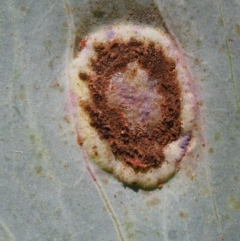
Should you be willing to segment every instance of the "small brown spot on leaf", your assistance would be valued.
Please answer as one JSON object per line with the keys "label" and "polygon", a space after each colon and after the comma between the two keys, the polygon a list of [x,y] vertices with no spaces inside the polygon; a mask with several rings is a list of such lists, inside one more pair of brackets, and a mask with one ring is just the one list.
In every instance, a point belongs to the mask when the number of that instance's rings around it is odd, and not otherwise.
{"label": "small brown spot on leaf", "polygon": [[77,140],[78,143],[81,147],[83,145],[83,141],[81,137],[79,136],[78,135]]}
{"label": "small brown spot on leaf", "polygon": [[155,197],[151,199],[146,202],[147,206],[155,206],[160,204],[161,202],[161,200],[159,198]]}
{"label": "small brown spot on leaf", "polygon": [[215,150],[211,147],[210,149],[209,147],[209,153],[211,153],[211,155],[214,151]]}
{"label": "small brown spot on leaf", "polygon": [[84,38],[80,41],[78,48],[79,52],[80,51],[85,47],[87,40],[88,39]]}
{"label": "small brown spot on leaf", "polygon": [[236,25],[235,28],[236,33],[239,35],[240,35],[240,25]]}
{"label": "small brown spot on leaf", "polygon": [[79,74],[79,78],[84,81],[88,79],[88,75],[86,73],[80,72]]}
{"label": "small brown spot on leaf", "polygon": [[39,175],[42,173],[42,167],[41,166],[37,166],[36,168],[35,166],[35,172],[38,176]]}
{"label": "small brown spot on leaf", "polygon": [[188,213],[184,211],[180,211],[179,213],[179,217],[183,219],[187,219],[189,217]]}
{"label": "small brown spot on leaf", "polygon": [[67,116],[64,116],[63,119],[66,123],[70,123],[70,122]]}
{"label": "small brown spot on leaf", "polygon": [[69,166],[69,164],[67,162],[65,165],[64,163],[64,167],[66,170]]}

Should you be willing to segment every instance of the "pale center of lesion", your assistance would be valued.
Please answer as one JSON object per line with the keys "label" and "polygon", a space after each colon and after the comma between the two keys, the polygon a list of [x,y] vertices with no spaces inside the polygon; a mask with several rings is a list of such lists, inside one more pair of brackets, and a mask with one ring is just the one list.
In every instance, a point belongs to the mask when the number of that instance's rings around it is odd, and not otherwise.
{"label": "pale center of lesion", "polygon": [[136,62],[127,64],[127,69],[123,72],[118,72],[113,75],[110,81],[108,90],[106,94],[109,104],[120,109],[127,119],[130,129],[138,127],[145,129],[152,129],[160,121],[162,117],[161,110],[161,101],[163,100],[163,96],[160,95],[157,90],[158,80],[151,79],[148,74],[144,69],[140,68]]}

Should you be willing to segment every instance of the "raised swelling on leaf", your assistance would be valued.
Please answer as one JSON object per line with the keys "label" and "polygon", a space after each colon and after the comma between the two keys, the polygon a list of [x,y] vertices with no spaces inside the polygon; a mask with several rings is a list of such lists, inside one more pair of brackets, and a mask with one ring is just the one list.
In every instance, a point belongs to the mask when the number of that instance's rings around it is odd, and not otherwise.
{"label": "raised swelling on leaf", "polygon": [[186,66],[179,50],[166,34],[159,30],[147,26],[129,25],[115,25],[106,27],[82,39],[79,45],[79,51],[71,66],[70,73],[71,86],[70,91],[71,100],[79,143],[87,151],[89,158],[99,165],[103,169],[112,174],[119,180],[128,185],[135,185],[145,189],[159,187],[173,176],[177,170],[180,162],[191,144],[192,131],[194,124],[196,104],[191,87],[191,83]]}

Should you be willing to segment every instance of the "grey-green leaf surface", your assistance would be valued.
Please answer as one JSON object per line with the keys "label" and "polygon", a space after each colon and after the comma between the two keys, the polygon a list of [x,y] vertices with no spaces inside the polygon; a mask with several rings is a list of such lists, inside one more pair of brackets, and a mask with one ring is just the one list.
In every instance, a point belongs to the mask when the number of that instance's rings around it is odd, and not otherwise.
{"label": "grey-green leaf surface", "polygon": [[[0,127],[0,241],[61,240],[101,240],[105,241],[132,240],[221,241],[238,241],[240,236],[240,136],[240,4],[238,0],[193,1],[187,0],[158,0],[154,2],[145,0],[94,1],[88,0],[38,1],[10,0],[1,2],[0,15],[0,64],[0,114],[1,118]],[[109,174],[105,173],[92,163],[88,162],[77,142],[75,128],[69,113],[68,86],[68,68],[74,56],[76,41],[93,29],[120,20],[147,23],[168,30],[170,35],[182,49],[195,86],[199,103],[199,126],[202,138],[199,142],[201,152],[198,158],[193,158],[191,162],[183,164],[176,176],[161,188],[150,192],[125,187]],[[152,18],[146,19],[144,8],[151,12]],[[94,174],[95,180],[88,172],[89,167]]]}

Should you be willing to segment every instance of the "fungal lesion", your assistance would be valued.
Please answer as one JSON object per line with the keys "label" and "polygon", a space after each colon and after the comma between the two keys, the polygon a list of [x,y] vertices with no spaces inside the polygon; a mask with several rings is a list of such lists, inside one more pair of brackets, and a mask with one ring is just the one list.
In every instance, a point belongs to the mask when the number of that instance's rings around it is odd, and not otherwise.
{"label": "fungal lesion", "polygon": [[[161,48],[157,48],[152,42],[146,44],[137,40],[132,38],[129,42],[117,41],[104,45],[101,44],[94,47],[98,57],[91,61],[91,66],[96,75],[87,78],[87,75],[81,72],[79,76],[84,82],[86,79],[90,92],[91,99],[81,105],[89,116],[91,120],[91,126],[95,128],[101,138],[108,141],[114,154],[119,160],[123,161],[135,169],[147,169],[160,167],[164,159],[163,148],[169,143],[178,139],[180,135],[181,126],[180,111],[181,106],[180,97],[180,89],[177,83],[173,60],[166,57]],[[116,57],[115,52],[121,53]],[[112,59],[114,55],[114,62]]]}
{"label": "fungal lesion", "polygon": [[[167,37],[161,32],[145,27],[145,31],[151,31],[147,37],[135,37],[138,26],[134,30],[129,26],[120,26],[122,25],[103,30],[87,37],[87,41],[81,49],[74,65],[73,75],[74,82],[79,86],[77,106],[80,108],[78,125],[84,136],[82,144],[88,151],[90,157],[105,170],[110,172],[125,184],[139,186],[143,188],[158,187],[171,178],[178,169],[179,163],[187,151],[192,138],[191,125],[192,118],[186,118],[185,113],[191,115],[194,104],[190,103],[192,96],[187,85],[189,81],[186,72],[186,66],[180,66],[182,61],[176,61],[180,56],[174,56],[177,50],[172,50]],[[163,34],[161,38],[165,38],[166,42],[151,40],[151,35]],[[129,38],[122,36],[124,28],[128,34],[133,35]],[[188,91],[188,96],[184,95],[183,91]],[[181,80],[182,75],[185,79]]]}

